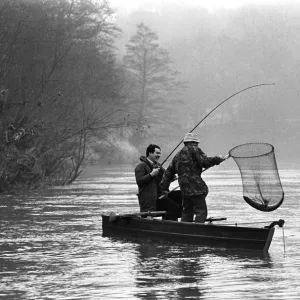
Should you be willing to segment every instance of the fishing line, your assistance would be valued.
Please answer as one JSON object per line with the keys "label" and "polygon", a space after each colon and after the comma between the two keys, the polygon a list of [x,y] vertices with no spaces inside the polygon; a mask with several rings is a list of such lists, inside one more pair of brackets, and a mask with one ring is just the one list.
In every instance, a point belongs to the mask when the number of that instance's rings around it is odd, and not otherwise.
{"label": "fishing line", "polygon": [[283,240],[284,254],[286,253],[285,239],[284,231],[284,227],[282,225],[282,236]]}
{"label": "fishing line", "polygon": [[[190,133],[194,131],[208,116],[220,106],[227,101],[237,95],[245,91],[256,87],[265,86],[275,85],[275,83],[268,84],[264,83],[260,84],[254,85],[243,89],[233,94],[229,97],[224,100],[215,107],[203,118],[198,122],[190,132]],[[180,145],[183,141],[183,138],[177,145],[165,159],[161,164],[162,166],[167,160],[174,152]]]}

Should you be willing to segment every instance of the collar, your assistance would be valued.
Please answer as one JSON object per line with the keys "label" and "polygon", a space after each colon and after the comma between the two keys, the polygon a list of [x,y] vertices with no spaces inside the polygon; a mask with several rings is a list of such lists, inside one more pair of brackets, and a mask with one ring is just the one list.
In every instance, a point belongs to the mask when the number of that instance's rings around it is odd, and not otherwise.
{"label": "collar", "polygon": [[147,158],[148,162],[150,162],[150,163],[153,167],[154,164],[155,163],[151,160]]}

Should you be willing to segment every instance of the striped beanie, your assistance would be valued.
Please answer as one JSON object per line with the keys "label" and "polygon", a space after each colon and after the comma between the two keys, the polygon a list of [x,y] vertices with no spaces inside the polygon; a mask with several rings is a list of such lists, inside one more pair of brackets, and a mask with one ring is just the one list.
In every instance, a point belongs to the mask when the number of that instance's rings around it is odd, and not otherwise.
{"label": "striped beanie", "polygon": [[184,138],[183,140],[184,144],[186,142],[194,142],[199,143],[199,140],[197,135],[193,133],[187,133]]}

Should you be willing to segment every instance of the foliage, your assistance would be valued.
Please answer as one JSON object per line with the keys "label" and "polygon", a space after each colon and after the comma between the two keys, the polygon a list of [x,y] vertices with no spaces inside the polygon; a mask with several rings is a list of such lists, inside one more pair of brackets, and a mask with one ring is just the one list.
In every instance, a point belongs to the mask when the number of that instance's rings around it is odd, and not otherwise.
{"label": "foliage", "polygon": [[13,188],[17,185],[35,187],[46,184],[63,184],[72,182],[80,173],[80,168],[87,153],[87,143],[92,136],[96,136],[111,128],[121,126],[122,100],[120,96],[121,80],[114,56],[114,41],[121,31],[109,20],[113,13],[106,2],[100,2],[89,0],[4,0],[0,7],[0,85],[1,89],[0,102],[0,136],[1,140],[0,151],[1,161],[0,190],[4,191]]}

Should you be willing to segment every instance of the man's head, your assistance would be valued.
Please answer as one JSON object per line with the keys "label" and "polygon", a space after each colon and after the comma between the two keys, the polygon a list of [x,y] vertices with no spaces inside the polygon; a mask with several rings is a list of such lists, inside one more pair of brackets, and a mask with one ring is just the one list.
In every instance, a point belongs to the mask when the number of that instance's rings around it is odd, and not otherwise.
{"label": "man's head", "polygon": [[187,133],[184,138],[183,141],[185,145],[192,144],[198,145],[199,141],[198,136],[194,133]]}
{"label": "man's head", "polygon": [[157,162],[159,159],[161,155],[161,150],[159,146],[154,144],[150,144],[147,148],[146,150],[146,154],[147,158],[154,162]]}

